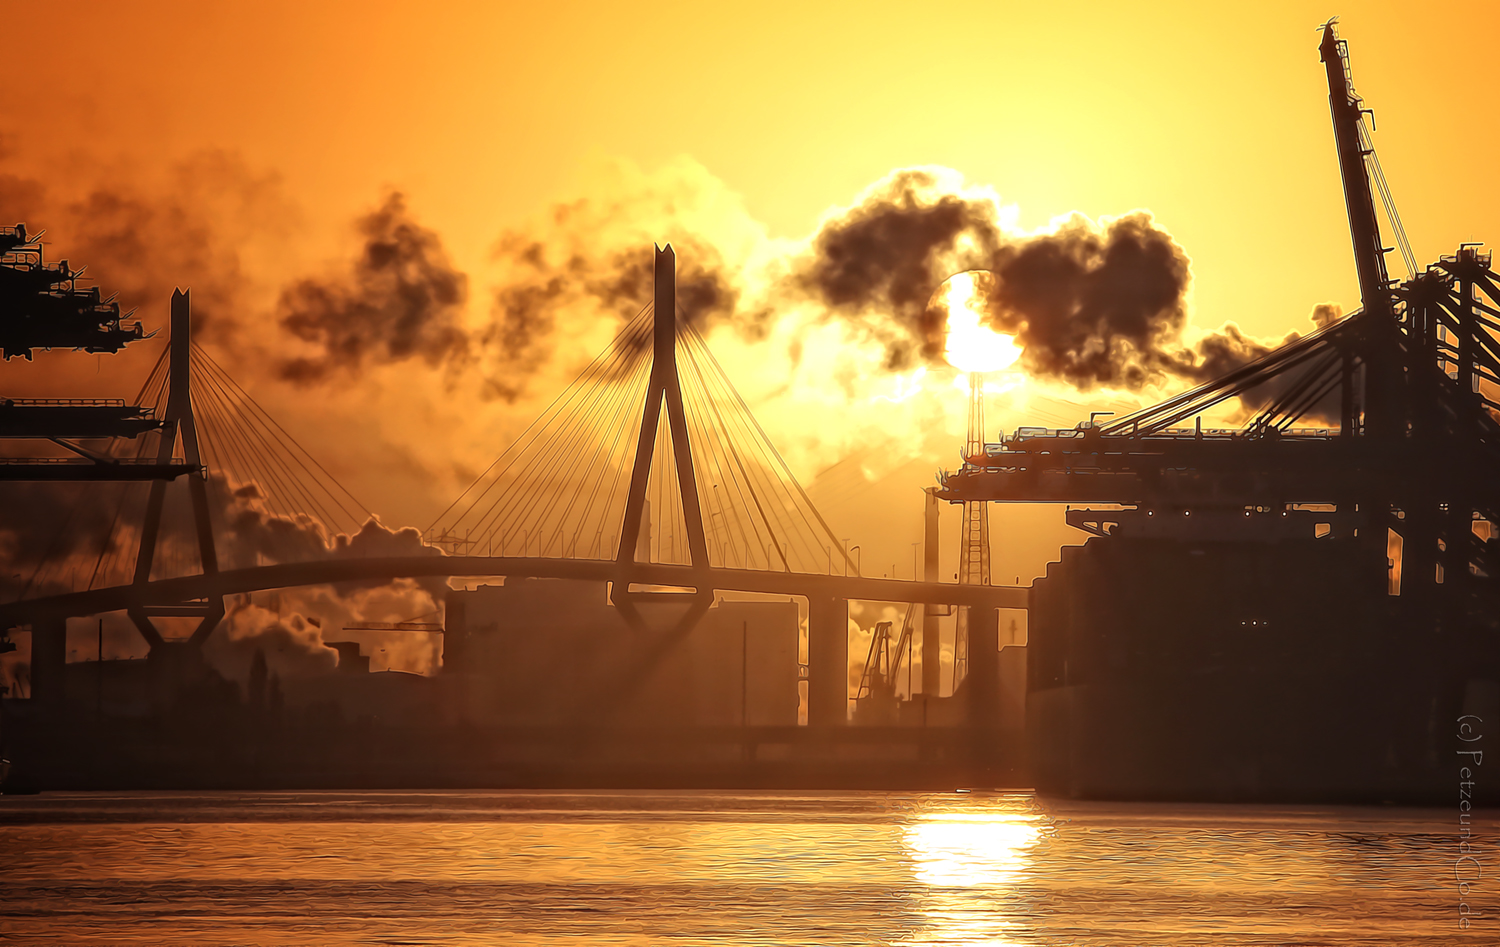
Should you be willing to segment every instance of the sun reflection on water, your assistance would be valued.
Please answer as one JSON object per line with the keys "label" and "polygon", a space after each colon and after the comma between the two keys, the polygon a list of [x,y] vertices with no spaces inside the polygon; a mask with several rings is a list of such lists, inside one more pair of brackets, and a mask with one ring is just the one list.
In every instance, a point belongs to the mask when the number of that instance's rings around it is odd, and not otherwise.
{"label": "sun reflection on water", "polygon": [[998,799],[989,804],[925,812],[915,817],[903,830],[903,848],[910,861],[915,880],[924,887],[918,892],[918,903],[927,923],[913,938],[916,943],[956,945],[1011,945],[1022,931],[1016,902],[1020,896],[1017,883],[1024,880],[1033,867],[1033,854],[1046,829],[1046,818],[1013,800]]}
{"label": "sun reflection on water", "polygon": [[1015,816],[988,817],[966,813],[924,818],[904,831],[904,840],[913,860],[917,879],[928,885],[966,887],[1009,884],[1024,872],[1029,863],[1029,853],[1041,834],[1037,825],[1015,820]]}

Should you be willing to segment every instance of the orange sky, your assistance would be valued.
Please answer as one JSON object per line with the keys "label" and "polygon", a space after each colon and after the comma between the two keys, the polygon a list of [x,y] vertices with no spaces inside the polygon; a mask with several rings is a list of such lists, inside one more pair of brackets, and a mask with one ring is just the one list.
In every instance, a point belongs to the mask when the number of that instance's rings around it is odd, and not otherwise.
{"label": "orange sky", "polygon": [[475,264],[501,227],[569,194],[600,157],[625,157],[649,169],[674,156],[691,155],[744,197],[751,214],[782,236],[806,233],[819,213],[895,166],[937,162],[996,188],[1032,227],[1073,208],[1098,216],[1148,206],[1193,256],[1200,318],[1272,333],[1325,297],[1352,303],[1353,281],[1314,29],[1331,12],[1345,13],[1340,29],[1352,45],[1357,88],[1377,110],[1381,154],[1421,260],[1486,233],[1500,200],[1478,185],[1476,161],[1495,146],[1496,124],[1464,117],[1463,102],[1481,102],[1491,80],[1489,47],[1500,13],[1482,3],[1465,9],[1465,19],[1414,15],[1410,5],[1369,3],[1345,12],[1321,4],[1175,5],[949,3],[920,12],[909,4],[757,4],[726,13],[719,4],[261,4],[36,4],[8,10],[8,73],[18,79],[0,107],[3,126],[30,158],[53,161],[75,150],[154,163],[210,146],[234,149],[253,166],[280,172],[313,233],[327,234],[386,185],[398,185],[450,244],[460,264]]}
{"label": "orange sky", "polygon": [[[484,308],[494,240],[562,201],[609,186],[621,163],[648,176],[684,157],[706,169],[772,237],[804,238],[830,206],[850,203],[863,188],[898,166],[936,163],[995,189],[1028,229],[1075,209],[1094,217],[1148,207],[1193,259],[1193,322],[1208,329],[1231,319],[1259,336],[1306,329],[1310,307],[1326,300],[1358,305],[1315,27],[1335,12],[1351,45],[1356,87],[1378,114],[1377,145],[1420,261],[1500,230],[1500,198],[1483,180],[1500,127],[1485,113],[1498,11],[1478,4],[1463,20],[1416,15],[1409,4],[1372,3],[1344,11],[1317,4],[754,4],[726,12],[722,5],[263,3],[21,4],[6,12],[8,92],[0,101],[0,148],[18,170],[52,183],[83,167],[127,168],[146,174],[212,148],[236,154],[254,174],[279,176],[286,252],[247,257],[250,276],[272,284],[318,268],[346,247],[349,222],[394,187],[472,281],[473,306]],[[1035,552],[997,565],[997,574],[1040,567]],[[384,508],[411,522],[423,514],[394,496]],[[879,558],[910,560],[904,533]],[[413,444],[422,432],[395,433],[393,440]]]}

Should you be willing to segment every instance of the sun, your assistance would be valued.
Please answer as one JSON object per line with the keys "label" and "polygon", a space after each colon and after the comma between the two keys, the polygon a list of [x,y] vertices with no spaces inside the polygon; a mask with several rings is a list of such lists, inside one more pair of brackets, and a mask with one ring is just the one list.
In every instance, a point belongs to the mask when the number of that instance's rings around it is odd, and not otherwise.
{"label": "sun", "polygon": [[965,373],[1003,371],[1017,361],[1023,350],[1012,335],[997,332],[984,324],[982,313],[982,283],[995,279],[988,271],[974,270],[959,273],[947,279],[935,295],[947,313],[944,357],[949,364]]}

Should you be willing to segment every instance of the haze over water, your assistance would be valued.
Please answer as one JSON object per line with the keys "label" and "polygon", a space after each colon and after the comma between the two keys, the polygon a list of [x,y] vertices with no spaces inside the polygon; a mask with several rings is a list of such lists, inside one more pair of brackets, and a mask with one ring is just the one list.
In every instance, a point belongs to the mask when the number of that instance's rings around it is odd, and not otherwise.
{"label": "haze over water", "polygon": [[[0,943],[182,945],[944,944],[1039,945],[1412,945],[1496,942],[1495,898],[1476,889],[1467,900],[1487,916],[1466,932],[1459,929],[1457,814],[1439,810],[1307,807],[1058,803],[1025,793],[361,793],[54,794],[0,799]],[[1476,819],[1482,851],[1494,842],[1492,814]]]}

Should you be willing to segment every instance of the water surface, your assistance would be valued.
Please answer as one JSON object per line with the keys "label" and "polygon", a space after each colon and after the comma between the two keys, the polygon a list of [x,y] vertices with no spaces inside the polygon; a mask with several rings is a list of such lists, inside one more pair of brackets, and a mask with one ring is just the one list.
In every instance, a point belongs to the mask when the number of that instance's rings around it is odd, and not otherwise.
{"label": "water surface", "polygon": [[[1459,819],[1455,811],[1369,808],[1059,803],[1025,794],[822,793],[369,793],[66,794],[0,799],[0,943],[123,945],[766,945],[860,944],[1007,945],[1413,945],[1500,944],[1499,899],[1500,865],[1493,814],[1478,817],[1480,862],[1494,876],[1461,895],[1454,875]],[[1485,916],[1460,929],[1460,901]]]}

